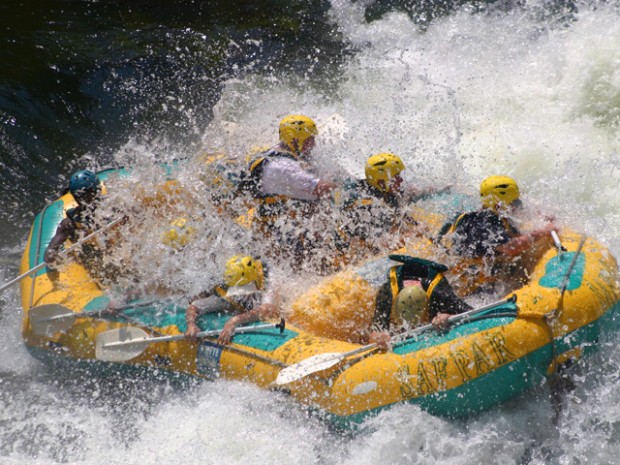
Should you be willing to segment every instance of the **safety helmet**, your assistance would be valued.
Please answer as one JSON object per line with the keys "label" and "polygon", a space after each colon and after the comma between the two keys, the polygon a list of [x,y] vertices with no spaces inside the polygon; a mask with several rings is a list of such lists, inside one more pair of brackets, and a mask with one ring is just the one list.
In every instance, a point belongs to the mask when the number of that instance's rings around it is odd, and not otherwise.
{"label": "safety helmet", "polygon": [[500,204],[507,206],[510,205],[519,200],[520,194],[519,189],[515,180],[507,176],[501,175],[496,175],[485,178],[480,185],[480,193],[482,205],[487,208],[494,208]]}
{"label": "safety helmet", "polygon": [[402,172],[406,168],[400,157],[391,153],[381,153],[371,156],[366,163],[365,170],[366,180],[368,184],[377,189],[384,192],[389,192],[390,190],[391,179]]}
{"label": "safety helmet", "polygon": [[89,191],[93,192],[100,188],[100,181],[94,172],[87,170],[81,170],[74,173],[71,177],[69,183],[69,190],[72,195],[82,195]]}
{"label": "safety helmet", "polygon": [[279,126],[279,136],[280,142],[296,153],[300,152],[306,140],[311,137],[316,136],[318,132],[315,122],[310,118],[306,116],[298,114],[293,115],[289,115],[282,119]]}
{"label": "safety helmet", "polygon": [[395,316],[400,323],[407,323],[412,326],[416,326],[428,319],[427,316],[428,301],[426,291],[420,286],[406,286],[398,294],[394,308],[395,312]]}
{"label": "safety helmet", "polygon": [[261,261],[249,256],[236,255],[229,259],[225,266],[224,279],[225,284],[230,287],[237,286],[243,286],[255,282],[257,289],[263,289],[264,275],[262,263]]}
{"label": "safety helmet", "polygon": [[170,223],[170,228],[163,235],[162,242],[166,245],[177,251],[181,250],[191,241],[195,231],[195,229],[189,225],[187,219],[183,218],[177,218]]}

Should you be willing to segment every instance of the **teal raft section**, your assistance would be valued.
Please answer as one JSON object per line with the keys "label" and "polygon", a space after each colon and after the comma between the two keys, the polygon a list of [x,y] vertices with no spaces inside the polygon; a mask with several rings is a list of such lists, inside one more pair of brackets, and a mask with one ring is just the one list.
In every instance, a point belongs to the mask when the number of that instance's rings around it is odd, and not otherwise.
{"label": "teal raft section", "polygon": [[[181,332],[185,332],[186,328],[185,314],[186,306],[164,300],[150,305],[122,310],[122,316],[107,316],[106,319],[123,323],[132,323],[139,326],[149,328],[161,328],[174,326]],[[277,328],[265,329],[234,335],[234,342],[247,347],[269,352],[277,349],[291,339],[297,336],[297,332],[287,329],[282,332]],[[228,313],[212,312],[198,317],[197,324],[202,331],[222,329],[224,325],[233,315]],[[84,312],[96,312],[105,309],[110,301],[107,296],[101,296],[94,299],[85,306]],[[132,302],[126,305],[138,305],[142,302],[148,302],[148,298]],[[250,325],[264,324],[259,321]]]}
{"label": "teal raft section", "polygon": [[[50,241],[54,235],[57,227],[64,217],[64,202],[58,200],[44,208],[42,212],[35,217],[32,228],[32,238],[28,252],[28,258],[29,268],[33,268],[43,262],[44,253]],[[34,275],[39,276],[47,272],[47,268],[43,268]]]}

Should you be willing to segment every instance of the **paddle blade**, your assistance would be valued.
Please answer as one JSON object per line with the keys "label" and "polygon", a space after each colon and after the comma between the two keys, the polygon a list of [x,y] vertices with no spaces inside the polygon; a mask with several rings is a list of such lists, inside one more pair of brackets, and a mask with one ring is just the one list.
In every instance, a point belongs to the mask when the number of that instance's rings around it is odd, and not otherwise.
{"label": "paddle blade", "polygon": [[140,328],[132,327],[123,327],[99,333],[97,336],[95,346],[95,354],[97,359],[110,362],[121,362],[130,360],[142,354],[150,342],[148,338],[148,334]]}
{"label": "paddle blade", "polygon": [[325,353],[316,355],[303,360],[280,371],[275,382],[278,385],[284,385],[301,379],[313,373],[327,369],[337,364],[345,358],[345,354],[337,352],[338,353]]}
{"label": "paddle blade", "polygon": [[58,332],[62,332],[68,330],[73,325],[75,318],[80,315],[75,313],[70,309],[58,304],[47,304],[32,308],[28,311],[28,315],[31,327],[34,334],[38,335],[51,337]]}

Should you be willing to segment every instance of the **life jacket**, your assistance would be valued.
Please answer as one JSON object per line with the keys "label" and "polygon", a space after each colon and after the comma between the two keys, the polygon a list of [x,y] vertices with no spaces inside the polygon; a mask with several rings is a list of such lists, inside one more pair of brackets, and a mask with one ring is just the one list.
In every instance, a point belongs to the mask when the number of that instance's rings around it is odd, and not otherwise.
{"label": "life jacket", "polygon": [[336,238],[336,245],[339,250],[348,250],[352,237],[365,241],[372,235],[378,236],[384,232],[388,232],[404,218],[409,218],[400,210],[399,198],[395,195],[383,192],[371,186],[364,179],[345,183],[344,191],[338,193],[334,203],[339,205],[344,217],[342,224],[335,230]]}
{"label": "life jacket", "polygon": [[[489,247],[500,245],[508,241],[512,237],[519,234],[518,230],[508,218],[501,216],[490,210],[480,210],[480,211],[464,213],[457,216],[454,220],[443,225],[438,234],[437,242],[442,243],[443,239],[448,234],[452,242],[446,246],[461,256],[480,257],[489,254]],[[459,228],[465,226],[465,233],[463,237],[464,244],[455,243],[453,235],[459,232]],[[497,228],[501,227],[502,231],[488,231],[489,227]],[[485,244],[483,240],[492,240],[496,243],[492,244]],[[473,248],[464,248],[473,243]],[[454,250],[458,248],[462,250]]]}
{"label": "life jacket", "polygon": [[91,216],[89,212],[82,206],[71,208],[66,211],[66,215],[72,222],[74,226],[77,230],[82,230],[89,231],[93,229],[93,221]]}
{"label": "life jacket", "polygon": [[[496,282],[498,278],[496,273],[493,247],[505,243],[512,237],[519,234],[518,230],[509,219],[501,216],[492,211],[482,210],[481,211],[464,213],[457,216],[451,221],[443,225],[439,232],[435,242],[445,247],[448,252],[459,257],[459,261],[451,267],[451,272],[458,280],[457,290],[459,295],[463,296],[471,294]],[[461,243],[455,242],[454,233],[464,225],[467,229]],[[500,226],[504,229],[499,233],[491,231],[491,235],[484,230],[488,225],[496,227]],[[495,239],[495,244],[485,244],[485,236],[501,237],[499,241]],[[482,223],[482,229],[475,227],[481,223],[480,219],[488,223]]]}
{"label": "life jacket", "polygon": [[282,158],[299,161],[298,157],[289,152],[279,151],[275,149],[270,149],[251,160],[248,167],[249,175],[240,181],[239,189],[243,192],[248,193],[258,201],[258,205],[256,209],[256,214],[264,223],[272,223],[279,217],[287,214],[291,214],[291,206],[306,202],[299,200],[294,200],[284,195],[270,194],[261,194],[262,180],[262,174],[265,167],[272,159]]}
{"label": "life jacket", "polygon": [[403,255],[389,255],[390,259],[404,264],[391,267],[388,273],[390,286],[392,296],[392,312],[393,314],[397,295],[403,288],[403,280],[413,278],[420,281],[425,292],[429,303],[429,310],[435,297],[435,291],[440,283],[446,279],[443,273],[449,269],[446,266],[432,261],[420,258]]}

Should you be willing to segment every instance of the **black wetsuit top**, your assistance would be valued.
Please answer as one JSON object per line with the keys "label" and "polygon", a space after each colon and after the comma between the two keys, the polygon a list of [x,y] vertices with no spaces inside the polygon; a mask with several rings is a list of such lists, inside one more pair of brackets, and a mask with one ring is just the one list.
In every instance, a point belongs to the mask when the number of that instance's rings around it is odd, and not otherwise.
{"label": "black wetsuit top", "polygon": [[495,254],[497,247],[508,242],[512,238],[520,234],[518,229],[508,218],[502,217],[493,211],[488,209],[466,213],[457,218],[452,227],[453,237],[452,250],[458,255],[466,257],[481,257]]}

